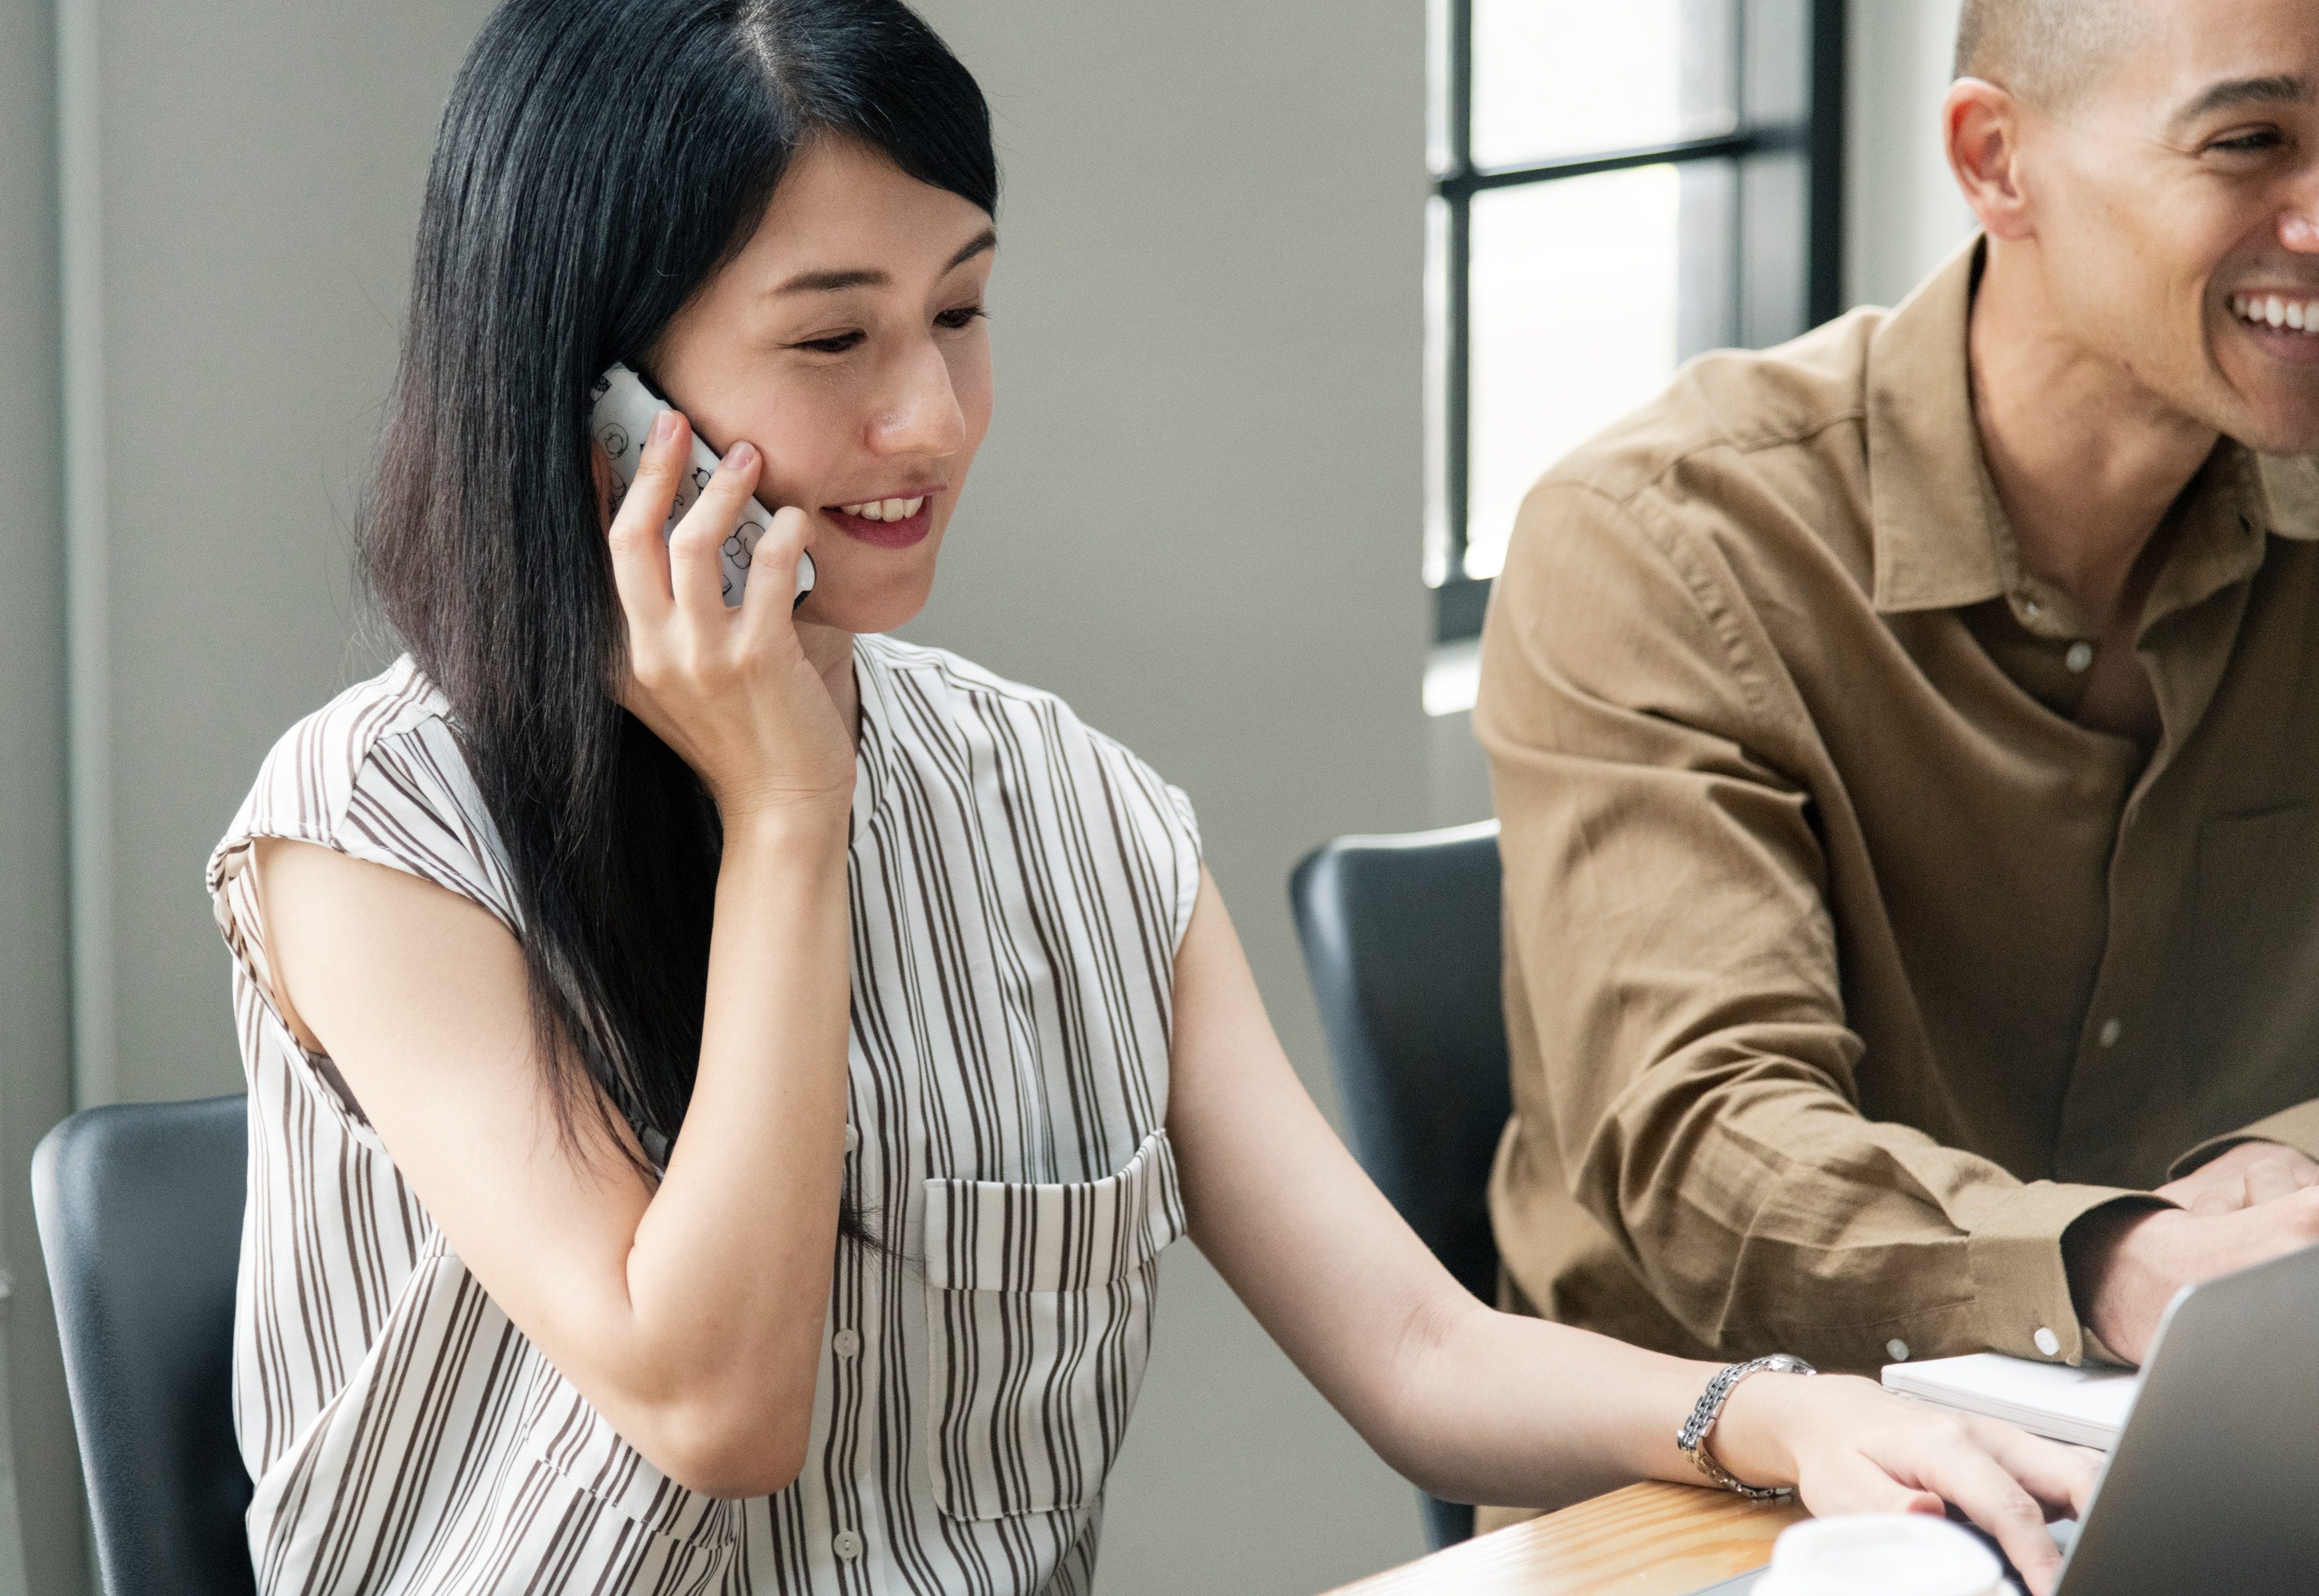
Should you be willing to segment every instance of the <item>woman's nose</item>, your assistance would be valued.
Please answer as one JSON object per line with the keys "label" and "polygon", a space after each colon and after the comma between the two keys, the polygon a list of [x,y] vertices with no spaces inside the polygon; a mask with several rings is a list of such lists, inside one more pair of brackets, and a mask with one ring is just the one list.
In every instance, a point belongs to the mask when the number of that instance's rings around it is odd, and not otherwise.
{"label": "woman's nose", "polygon": [[898,370],[889,401],[871,421],[871,447],[879,454],[941,456],[952,454],[963,445],[967,424],[952,384],[949,366],[940,348],[928,340],[913,350]]}

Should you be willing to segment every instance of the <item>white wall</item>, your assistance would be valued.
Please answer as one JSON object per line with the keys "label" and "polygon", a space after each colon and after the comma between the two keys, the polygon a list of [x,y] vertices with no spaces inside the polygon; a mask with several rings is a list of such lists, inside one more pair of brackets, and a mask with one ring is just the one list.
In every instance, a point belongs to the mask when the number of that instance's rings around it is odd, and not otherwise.
{"label": "white wall", "polygon": [[1849,18],[1845,303],[1893,305],[1962,243],[1976,226],[1947,168],[1940,140],[1939,106],[1950,83],[1959,0],[1853,0]]}
{"label": "white wall", "polygon": [[[1846,152],[1843,303],[1895,305],[1970,235],[1975,224],[1949,173],[1940,143],[1938,108],[1949,85],[1959,0],[1851,0],[1847,40]],[[1427,824],[1445,826],[1487,816],[1491,809],[1487,762],[1472,736],[1470,713],[1436,717],[1429,729]]]}

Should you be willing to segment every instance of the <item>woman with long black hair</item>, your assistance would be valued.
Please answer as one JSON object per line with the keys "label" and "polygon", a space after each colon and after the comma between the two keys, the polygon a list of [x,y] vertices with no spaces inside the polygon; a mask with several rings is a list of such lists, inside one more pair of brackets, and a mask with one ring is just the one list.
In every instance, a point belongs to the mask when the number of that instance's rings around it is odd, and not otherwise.
{"label": "woman with long black hair", "polygon": [[[1797,1486],[1816,1509],[1963,1507],[1995,1529],[2035,1582],[2051,1579],[2044,1513],[2083,1505],[2091,1474],[2080,1456],[2007,1429],[1919,1414],[1857,1380],[1692,1365],[1485,1308],[1461,1292],[1362,1177],[1297,1084],[1267,1020],[1181,795],[1051,697],[882,636],[916,613],[993,404],[981,294],[994,259],[997,180],[984,102],[967,72],[900,0],[510,0],[487,25],[455,86],[426,192],[405,356],[361,537],[365,574],[408,654],[287,734],[211,863],[251,1091],[252,1186],[237,1327],[237,1422],[254,1479],[250,1545],[265,1592],[1082,1591],[1092,1582],[1103,1491],[1144,1369],[1159,1250],[1187,1230],[1291,1357],[1389,1461],[1430,1491],[1465,1500],[1556,1503],[1645,1474]],[[645,373],[672,401],[618,509],[586,401],[616,362]],[[737,606],[721,599],[718,546],[752,498],[774,511]],[[661,535],[694,429],[724,460],[670,540]],[[792,614],[790,576],[809,546],[819,580]]]}

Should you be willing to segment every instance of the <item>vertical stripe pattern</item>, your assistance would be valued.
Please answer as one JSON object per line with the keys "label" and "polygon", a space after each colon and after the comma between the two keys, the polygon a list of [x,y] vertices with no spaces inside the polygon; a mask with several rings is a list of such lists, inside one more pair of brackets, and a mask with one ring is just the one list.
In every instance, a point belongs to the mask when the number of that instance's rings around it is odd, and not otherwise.
{"label": "vertical stripe pattern", "polygon": [[805,1473],[774,1498],[718,1501],[680,1488],[623,1442],[521,1335],[450,1250],[328,1060],[302,1051],[273,1008],[248,856],[257,837],[302,839],[414,874],[480,904],[522,934],[504,857],[431,685],[405,660],[298,725],[275,748],[208,870],[216,916],[233,956],[235,1018],[250,1090],[250,1189],[239,1285],[233,1399],[245,1459],[257,1485],[248,1524],[262,1592],[306,1593],[942,1593],[1083,1592],[1091,1587],[1104,1492],[1148,1357],[1159,1253],[1185,1226],[1165,1118],[1174,957],[1197,891],[1199,837],[1184,796],[1055,699],[936,652],[868,636],[855,649],[863,716],[848,882],[853,928],[848,1188],[884,1248],[840,1245]]}

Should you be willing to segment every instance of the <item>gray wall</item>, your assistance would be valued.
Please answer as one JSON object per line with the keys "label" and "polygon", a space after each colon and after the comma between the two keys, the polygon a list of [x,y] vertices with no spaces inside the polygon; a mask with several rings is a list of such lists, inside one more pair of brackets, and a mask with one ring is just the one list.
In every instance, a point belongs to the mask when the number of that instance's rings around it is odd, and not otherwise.
{"label": "gray wall", "polygon": [[[15,1433],[32,1591],[74,1591],[84,1581],[78,1484],[53,1326],[24,1176],[33,1142],[69,1108],[66,906],[64,572],[59,448],[55,86],[52,5],[46,0],[0,0],[0,1257],[14,1285],[5,1330],[5,1388]],[[0,1590],[13,1572],[0,1566]]]}
{"label": "gray wall", "polygon": [[[61,312],[0,319],[9,371],[52,374],[6,387],[11,462],[31,476],[0,498],[9,576],[0,582],[0,735],[7,821],[0,843],[0,888],[11,926],[50,925],[70,855],[72,1072],[63,1069],[63,939],[17,935],[1,956],[0,1137],[10,1171],[0,1209],[19,1288],[39,1281],[38,1251],[18,1218],[27,1146],[68,1104],[194,1096],[239,1088],[222,954],[200,885],[201,864],[278,732],[370,665],[348,649],[347,514],[394,356],[420,180],[449,76],[487,7],[480,1],[248,0],[236,6],[188,6],[149,0],[7,1],[5,156],[10,221],[0,257],[12,304],[58,301]],[[83,1580],[77,1473],[44,1298],[23,1289],[15,1420],[33,1591],[68,1591]],[[61,229],[17,229],[15,218],[59,215]],[[59,831],[68,748],[70,837]]]}
{"label": "gray wall", "polygon": [[[1305,849],[1340,831],[1404,829],[1424,820],[1424,722],[1418,699],[1428,618],[1419,582],[1424,14],[1422,0],[1080,0],[1069,6],[928,0],[923,7],[982,81],[993,103],[1006,184],[992,300],[997,419],[950,535],[934,605],[907,632],[1060,692],[1187,789],[1199,809],[1206,850],[1290,1054],[1325,1102],[1324,1058],[1285,905],[1286,873]],[[1422,1551],[1412,1497],[1274,1350],[1196,1251],[1172,1250],[1153,1364],[1105,1515],[1105,1591],[1312,1592]]]}
{"label": "gray wall", "polygon": [[239,1078],[224,999],[222,954],[200,885],[201,865],[275,736],[368,663],[349,655],[347,550],[353,497],[397,347],[411,243],[426,159],[449,77],[486,8],[481,0],[407,0],[393,6],[310,0],[192,7],[159,0],[64,0],[68,29],[86,17],[95,49],[78,70],[66,59],[67,128],[86,104],[96,159],[67,170],[65,209],[95,216],[66,273],[68,491],[74,569],[75,901],[83,941],[76,960],[76,1065],[84,1102],[174,1097],[235,1089]]}

